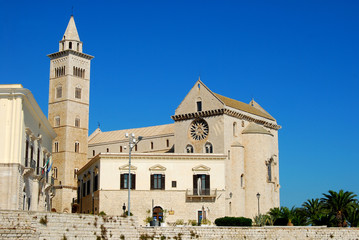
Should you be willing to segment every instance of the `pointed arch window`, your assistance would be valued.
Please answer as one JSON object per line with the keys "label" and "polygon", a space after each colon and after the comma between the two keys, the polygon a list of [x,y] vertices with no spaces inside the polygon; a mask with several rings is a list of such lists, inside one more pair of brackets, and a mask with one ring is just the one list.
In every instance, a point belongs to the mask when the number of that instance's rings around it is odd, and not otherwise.
{"label": "pointed arch window", "polygon": [[189,153],[193,153],[194,151],[193,146],[189,144],[186,146],[186,152]]}
{"label": "pointed arch window", "polygon": [[169,147],[169,140],[167,138],[166,143],[166,147]]}
{"label": "pointed arch window", "polygon": [[151,151],[154,147],[154,145],[152,141],[151,144]]}
{"label": "pointed arch window", "polygon": [[120,145],[120,151],[122,154],[123,149],[122,145],[121,147]]}

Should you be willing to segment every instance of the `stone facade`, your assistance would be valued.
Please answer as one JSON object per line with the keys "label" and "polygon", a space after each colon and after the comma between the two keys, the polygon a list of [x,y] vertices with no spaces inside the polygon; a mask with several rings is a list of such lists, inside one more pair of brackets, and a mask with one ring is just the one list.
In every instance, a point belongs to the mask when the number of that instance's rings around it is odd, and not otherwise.
{"label": "stone facade", "polygon": [[[279,172],[278,131],[280,127],[272,116],[253,100],[248,104],[214,93],[199,79],[179,105],[172,118],[175,123],[142,128],[103,132],[98,128],[88,137],[88,130],[90,63],[92,56],[82,53],[83,45],[79,38],[73,17],[71,17],[67,28],[59,46],[59,52],[51,54],[49,104],[49,120],[58,136],[53,142],[53,152],[56,195],[53,201],[53,206],[56,211],[67,212],[97,213],[103,211],[121,215],[123,205],[126,201],[129,182],[128,151],[132,148],[133,158],[133,166],[131,170],[132,206],[131,211],[141,219],[146,218],[148,210],[161,209],[159,215],[152,215],[161,219],[164,210],[171,211],[168,218],[171,222],[177,219],[193,219],[200,222],[203,217],[211,220],[225,215],[253,217],[260,212],[264,213],[273,207],[279,207]],[[133,144],[125,137],[125,133],[143,137],[140,142]]]}
{"label": "stone facade", "polygon": [[10,85],[0,85],[0,110],[1,114],[0,123],[0,181],[1,185],[0,192],[0,209],[43,211],[51,209],[51,198],[53,197],[51,175],[50,159],[52,141],[56,135],[29,90],[25,89],[19,84],[14,84]]}
{"label": "stone facade", "polygon": [[22,239],[26,240],[45,239],[87,239],[148,239],[198,239],[202,240],[215,239],[246,239],[253,240],[266,239],[301,240],[305,239],[309,240],[326,239],[354,240],[359,239],[359,228],[340,228],[314,227],[216,227],[212,226],[208,227],[194,227],[190,226],[178,227],[141,227],[135,217],[126,218],[115,216],[107,216],[103,217],[84,214],[47,213],[12,211],[0,211],[0,239]]}
{"label": "stone facade", "polygon": [[[173,213],[164,217],[169,223],[179,219],[200,221],[204,217],[211,221],[222,216],[243,216],[252,218],[259,213],[266,213],[270,208],[279,206],[279,190],[278,131],[280,127],[274,118],[255,102],[246,104],[214,93],[199,79],[180,104],[172,118],[175,122],[171,124],[142,128],[103,132],[98,128],[89,138],[89,147],[88,156],[90,160],[78,173],[78,197],[79,211],[85,213],[111,212],[113,214],[121,214],[123,205],[127,205],[128,189],[128,158],[129,140],[124,135],[133,133],[144,138],[132,149],[132,164],[131,171],[133,182],[131,197],[131,212],[141,219],[145,219],[155,206]],[[156,183],[165,185],[160,189],[152,184],[157,176]],[[260,198],[256,197],[259,192]]]}
{"label": "stone facade", "polygon": [[49,109],[48,118],[57,135],[53,143],[53,157],[55,173],[55,183],[56,195],[53,200],[53,207],[55,211],[72,212],[72,201],[76,197],[77,181],[77,170],[81,168],[87,161],[87,150],[89,107],[90,67],[90,62],[93,57],[89,55],[82,53],[83,44],[80,40],[73,17],[72,15],[64,35],[59,44],[59,52],[48,55],[50,60]]}

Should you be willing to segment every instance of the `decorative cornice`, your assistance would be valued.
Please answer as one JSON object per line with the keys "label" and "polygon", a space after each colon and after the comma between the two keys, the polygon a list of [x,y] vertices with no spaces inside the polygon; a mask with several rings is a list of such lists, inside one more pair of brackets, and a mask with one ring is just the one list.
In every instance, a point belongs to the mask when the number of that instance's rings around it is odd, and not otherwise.
{"label": "decorative cornice", "polygon": [[198,118],[203,117],[207,117],[221,115],[225,114],[239,119],[247,120],[247,121],[256,123],[272,129],[278,130],[282,127],[281,126],[274,123],[272,123],[268,121],[254,118],[246,114],[231,110],[226,108],[222,108],[222,109],[209,110],[205,111],[190,113],[175,115],[171,116],[171,118],[175,121],[180,121]]}
{"label": "decorative cornice", "polygon": [[222,115],[223,114],[225,109],[216,109],[214,110],[201,111],[199,112],[190,113],[175,115],[171,116],[171,118],[175,121],[180,121],[184,120],[193,119],[201,117],[207,117],[211,116]]}
{"label": "decorative cornice", "polygon": [[90,60],[94,58],[94,56],[93,56],[79,52],[72,50],[65,50],[63,51],[62,51],[54,53],[47,55],[50,59],[52,59],[60,57],[69,55],[71,53],[77,56],[79,56]]}

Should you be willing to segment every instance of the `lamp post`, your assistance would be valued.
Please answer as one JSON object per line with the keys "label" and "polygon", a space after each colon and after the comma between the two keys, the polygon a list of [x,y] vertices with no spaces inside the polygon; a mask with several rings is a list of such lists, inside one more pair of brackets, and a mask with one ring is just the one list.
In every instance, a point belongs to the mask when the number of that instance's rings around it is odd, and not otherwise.
{"label": "lamp post", "polygon": [[260,214],[260,193],[258,193],[256,194],[258,201],[258,217]]}
{"label": "lamp post", "polygon": [[131,183],[131,154],[133,147],[135,147],[138,143],[138,142],[142,140],[142,136],[139,136],[136,140],[135,135],[133,132],[130,136],[127,132],[125,135],[126,138],[129,138],[129,166],[128,183],[128,216],[130,216],[130,201]]}

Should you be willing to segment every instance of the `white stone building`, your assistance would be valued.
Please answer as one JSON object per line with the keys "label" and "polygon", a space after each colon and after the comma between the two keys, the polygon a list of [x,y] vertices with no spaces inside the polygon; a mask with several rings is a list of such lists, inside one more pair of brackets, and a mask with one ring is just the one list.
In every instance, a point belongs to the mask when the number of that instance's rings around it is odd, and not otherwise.
{"label": "white stone building", "polygon": [[[201,221],[202,217],[213,221],[216,217],[231,216],[243,216],[252,218],[259,213],[264,213],[273,207],[279,207],[279,177],[278,132],[280,128],[275,119],[253,100],[248,104],[222,96],[213,92],[199,79],[182,101],[171,118],[175,123],[158,126],[105,132],[98,129],[88,137],[89,98],[90,80],[90,62],[93,57],[82,52],[83,48],[72,16],[60,43],[59,51],[50,55],[49,121],[58,135],[53,144],[53,152],[55,171],[55,187],[57,192],[54,204],[56,211],[93,213],[122,214],[124,204],[127,209],[128,187],[131,186],[131,212],[142,220],[148,216],[148,209],[156,219],[165,217],[167,222],[173,222],[179,219]],[[129,140],[124,136],[133,133],[144,138],[133,148],[131,174],[131,184],[129,184]]]}
{"label": "white stone building", "polygon": [[[143,128],[104,132],[98,129],[89,137],[89,158],[93,158],[78,172],[78,196],[79,210],[86,213],[103,211],[110,214],[121,214],[123,204],[127,205],[129,165],[128,143],[125,132],[144,137],[133,149],[132,156],[131,178],[133,179],[131,186],[131,212],[144,220],[148,215],[147,211],[152,210],[154,216],[162,215],[159,211],[167,210],[166,221],[173,222],[179,219],[200,221],[204,216],[211,221],[218,217],[229,216],[243,216],[252,218],[260,212],[265,214],[270,208],[279,206],[278,128],[280,128],[275,119],[253,100],[247,104],[213,93],[202,81],[198,80],[176,110],[173,117],[174,123],[170,124]],[[259,204],[257,197],[260,193]]]}
{"label": "white stone building", "polygon": [[0,209],[15,210],[48,211],[51,209],[51,198],[53,197],[51,175],[50,161],[52,141],[56,135],[34,98],[30,91],[24,88],[19,84],[12,84],[10,85],[0,85],[0,112],[1,112],[0,125]]}

